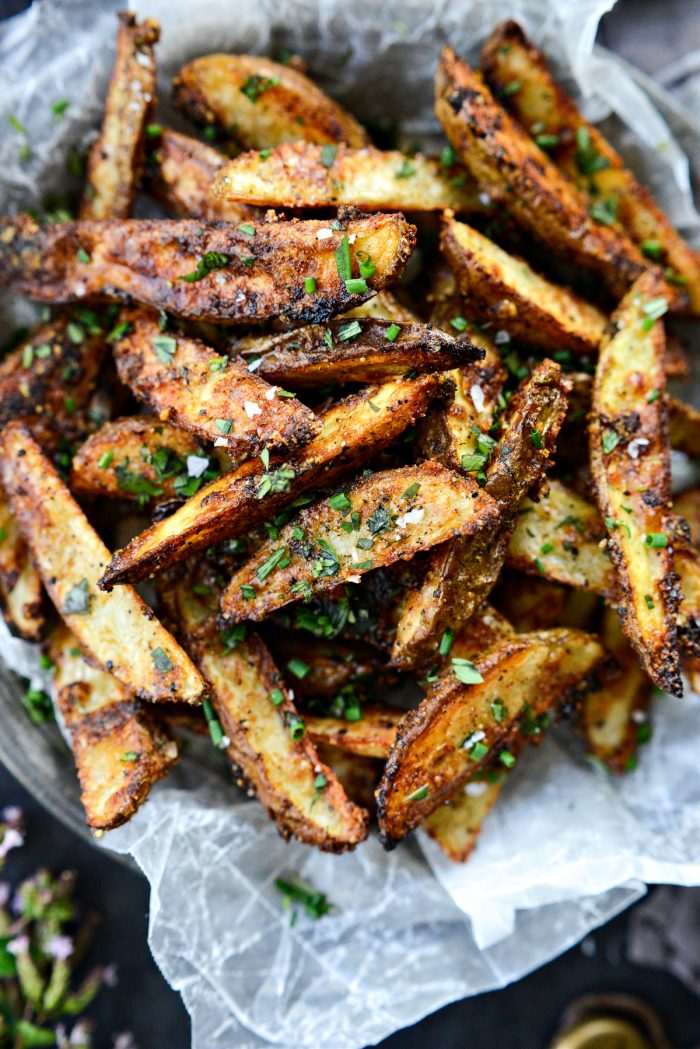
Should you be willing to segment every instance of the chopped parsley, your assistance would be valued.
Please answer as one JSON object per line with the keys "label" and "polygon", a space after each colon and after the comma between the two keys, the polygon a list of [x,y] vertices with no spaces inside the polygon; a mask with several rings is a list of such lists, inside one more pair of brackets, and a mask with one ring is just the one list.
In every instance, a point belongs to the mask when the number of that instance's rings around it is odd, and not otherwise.
{"label": "chopped parsley", "polygon": [[602,448],[605,455],[609,454],[617,447],[620,442],[620,436],[613,430],[605,430],[602,435]]}
{"label": "chopped parsley", "polygon": [[320,155],[321,163],[324,168],[329,169],[331,168],[335,160],[337,152],[337,145],[333,144],[324,144],[321,148]]}
{"label": "chopped parsley", "polygon": [[279,77],[265,77],[255,74],[246,77],[239,90],[243,94],[253,103],[256,103],[263,93],[279,84]]}
{"label": "chopped parsley", "polygon": [[665,297],[660,296],[647,302],[642,305],[642,312],[646,315],[642,322],[642,329],[645,331],[650,331],[655,321],[667,313],[669,306],[668,302]]}
{"label": "chopped parsley", "polygon": [[72,587],[68,592],[62,610],[64,614],[69,614],[84,615],[89,613],[90,609],[90,605],[94,595],[89,594],[89,585],[87,579],[85,578]]}
{"label": "chopped parsley", "polygon": [[575,156],[576,167],[581,175],[590,175],[609,167],[609,163],[592,145],[590,132],[587,127],[578,127],[576,134],[577,150]]}
{"label": "chopped parsley", "polygon": [[497,724],[502,724],[507,718],[508,714],[507,707],[501,698],[495,698],[490,705],[491,711]]}
{"label": "chopped parsley", "polygon": [[406,179],[412,177],[416,172],[415,166],[408,159],[404,159],[399,169],[395,173],[395,179]]}
{"label": "chopped parsley", "polygon": [[174,355],[177,348],[177,340],[171,336],[161,335],[152,340],[152,345],[158,359],[168,365],[172,364]]}
{"label": "chopped parsley", "polygon": [[367,521],[367,526],[372,535],[377,535],[392,528],[392,520],[390,511],[385,507],[380,504],[370,515]]}
{"label": "chopped parsley", "polygon": [[614,194],[606,198],[602,198],[594,201],[589,205],[588,212],[591,218],[600,223],[607,226],[613,225],[617,219],[617,211],[618,199]]}

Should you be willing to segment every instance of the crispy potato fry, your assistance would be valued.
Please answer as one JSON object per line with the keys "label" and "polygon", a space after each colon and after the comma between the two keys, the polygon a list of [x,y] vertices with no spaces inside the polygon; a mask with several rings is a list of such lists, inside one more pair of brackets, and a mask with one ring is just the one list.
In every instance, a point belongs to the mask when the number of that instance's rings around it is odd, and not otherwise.
{"label": "crispy potato fry", "polygon": [[39,642],[43,635],[45,624],[43,593],[40,576],[32,560],[28,546],[11,511],[4,493],[0,489],[0,609],[11,633],[28,641]]}
{"label": "crispy potato fry", "polygon": [[143,166],[145,129],[153,111],[156,99],[156,65],[153,48],[160,35],[159,24],[149,19],[139,24],[133,14],[120,11],[115,63],[106,99],[104,119],[100,133],[90,150],[87,165],[87,181],[80,207],[80,219],[88,220],[124,219],[129,216]]}
{"label": "crispy potato fry", "polygon": [[175,105],[197,123],[211,126],[233,138],[244,148],[253,149],[273,148],[281,143],[301,139],[317,143],[345,143],[356,148],[368,144],[368,135],[358,122],[299,71],[257,55],[210,54],[196,59],[183,67],[172,82]]}
{"label": "crispy potato fry", "polygon": [[506,781],[505,771],[492,780],[486,778],[470,780],[454,795],[428,816],[422,825],[427,832],[439,845],[448,858],[456,862],[466,862],[476,846],[484,821],[495,804]]}
{"label": "crispy potato fry", "polygon": [[92,666],[82,654],[76,638],[64,624],[60,624],[51,636],[49,655],[56,667],[54,682],[57,705],[69,732],[81,789],[81,799],[89,825],[96,830],[112,829],[125,823],[144,802],[152,786],[166,775],[178,757],[178,747],[163,723],[160,711],[131,697],[112,675]]}
{"label": "crispy potato fry", "polygon": [[352,149],[342,145],[328,147],[305,142],[279,144],[271,153],[247,152],[232,160],[217,174],[212,192],[222,200],[277,207],[334,207],[344,205],[358,206],[367,210],[393,210],[432,211],[450,208],[456,211],[481,212],[485,210],[475,185],[462,168],[444,168],[438,159],[417,152],[409,159],[399,150],[384,151],[370,147]]}
{"label": "crispy potato fry", "polygon": [[691,406],[674,398],[668,397],[668,434],[670,443],[673,448],[683,452],[693,459],[700,458],[700,412]]}
{"label": "crispy potato fry", "polygon": [[295,679],[294,692],[304,697],[326,697],[332,699],[345,687],[361,683],[371,678],[378,672],[385,674],[386,664],[370,645],[347,644],[338,640],[312,637],[299,631],[283,631],[274,628],[265,639],[271,649],[275,662],[286,667],[292,659],[301,660],[307,667],[303,677]]}
{"label": "crispy potato fry", "polygon": [[[40,227],[29,215],[0,218],[0,284],[41,302],[58,303],[86,299],[129,299],[185,318],[222,323],[259,323],[278,316],[298,322],[319,323],[358,304],[400,276],[415,244],[415,228],[399,213],[348,219],[343,229],[333,230],[327,222],[292,220],[244,224],[246,229],[226,223],[205,223],[195,220],[130,220],[114,222],[69,222]],[[370,286],[358,278],[358,252],[366,252],[376,267]],[[336,251],[345,252],[347,281],[338,270]],[[315,278],[317,291],[305,293],[305,277]],[[317,238],[320,231],[328,231],[328,236]]]}
{"label": "crispy potato fry", "polygon": [[[486,43],[482,55],[482,67],[493,91],[505,98],[505,105],[525,129],[536,129],[534,134],[547,142],[547,152],[554,162],[592,202],[614,200],[617,220],[636,244],[652,258],[670,268],[672,278],[679,277],[685,282],[678,291],[689,294],[694,314],[700,312],[700,255],[688,246],[653,199],[649,190],[641,185],[600,132],[584,118],[573,101],[554,79],[544,56],[531,42],[517,23],[509,21],[498,26]],[[502,89],[515,82],[520,86],[517,91],[504,94]]]}
{"label": "crispy potato fry", "polygon": [[367,836],[368,814],[350,802],[330,768],[322,763],[267,648],[258,636],[249,631],[245,639],[232,647],[223,643],[215,623],[215,602],[195,595],[187,581],[181,581],[173,587],[171,595],[186,643],[212,688],[211,702],[225,736],[230,741],[226,746],[228,755],[245,784],[252,788],[285,838],[292,835],[325,851],[340,852],[353,848]]}
{"label": "crispy potato fry", "polygon": [[494,201],[511,206],[514,219],[538,240],[582,267],[598,272],[614,295],[621,296],[648,266],[638,248],[625,236],[590,217],[584,198],[548,159],[544,153],[499,105],[478,75],[447,46],[443,50],[436,80],[436,115],[453,147],[469,172]]}
{"label": "crispy potato fry", "polygon": [[413,323],[402,326],[397,333],[395,322],[376,320],[344,320],[332,320],[327,326],[313,325],[282,334],[250,338],[231,343],[231,349],[242,354],[250,369],[268,381],[299,388],[321,385],[327,382],[381,382],[397,378],[408,372],[445,371],[463,363],[478,360],[484,353],[468,340],[457,340],[427,325]]}
{"label": "crispy potato fry", "polygon": [[[494,585],[506,556],[510,537],[516,525],[520,502],[532,485],[542,478],[549,463],[565,413],[569,386],[558,364],[544,360],[534,371],[519,393],[510,401],[511,413],[506,424],[500,446],[487,469],[483,491],[495,499],[501,518],[496,527],[457,539],[434,551],[431,555],[422,584],[409,594],[398,626],[391,661],[398,667],[409,667],[433,657],[446,629],[458,630],[469,622]],[[469,465],[474,469],[485,469],[486,455]]]}
{"label": "crispy potato fry", "polygon": [[317,743],[316,747],[320,760],[330,767],[348,796],[355,803],[373,814],[376,808],[374,792],[381,776],[383,763],[377,759],[362,757],[323,743]]}
{"label": "crispy potato fry", "polygon": [[436,683],[419,706],[402,720],[377,795],[380,833],[385,846],[392,847],[449,798],[477,772],[498,755],[514,755],[526,739],[529,726],[580,695],[604,654],[601,643],[586,633],[565,628],[508,638],[485,653],[475,664],[457,666],[457,672],[471,669],[472,684],[464,684],[451,672]]}
{"label": "crispy potato fry", "polygon": [[218,355],[201,341],[181,333],[161,335],[157,315],[138,309],[122,312],[122,322],[128,325],[126,333],[114,343],[114,354],[120,379],[131,388],[137,398],[148,405],[158,416],[190,431],[200,438],[223,447],[236,459],[247,458],[257,454],[265,447],[275,450],[286,449],[306,443],[321,430],[321,424],[313,412],[294,398],[277,396],[277,389],[249,371],[244,364]]}
{"label": "crispy potato fry", "polygon": [[50,598],[82,646],[104,669],[108,669],[136,698],[157,701],[199,702],[206,691],[205,683],[188,657],[132,588],[124,587],[111,594],[100,593],[96,584],[111,555],[26,427],[17,421],[6,426],[0,438],[2,479],[12,511],[29,546]]}
{"label": "crispy potato fry", "polygon": [[700,488],[695,487],[687,490],[674,498],[674,511],[688,524],[692,545],[697,548],[700,544]]}
{"label": "crispy potato fry", "polygon": [[414,554],[458,535],[472,535],[497,524],[498,513],[492,501],[471,479],[461,478],[434,462],[377,473],[304,509],[280,530],[278,539],[266,541],[255,554],[232,578],[220,602],[222,615],[232,621],[259,620],[292,601],[354,581],[369,570],[412,558]]}
{"label": "crispy potato fry", "polygon": [[314,742],[330,744],[344,751],[366,757],[386,759],[396,738],[396,728],[404,716],[402,711],[395,708],[383,706],[364,706],[360,721],[348,721],[340,718],[305,715],[307,730]]}
{"label": "crispy potato fry", "polygon": [[259,209],[240,203],[225,200],[212,194],[212,184],[227,159],[215,149],[197,140],[164,127],[155,140],[155,147],[148,153],[146,169],[146,186],[150,193],[157,198],[170,213],[177,217],[202,219],[208,221],[221,220],[238,224],[260,217]]}
{"label": "crispy potato fry", "polygon": [[650,678],[662,689],[682,695],[675,617],[681,595],[675,582],[673,552],[667,535],[672,531],[669,448],[663,359],[664,331],[653,308],[660,303],[666,308],[661,278],[651,272],[635,284],[612,317],[611,332],[602,342],[595,377],[589,431],[591,468],[598,504],[608,530],[607,544],[616,570],[621,603],[624,612],[623,627]]}
{"label": "crispy potato fry", "polygon": [[580,718],[581,728],[590,753],[614,772],[620,773],[635,767],[637,744],[648,737],[648,710],[652,686],[622,630],[617,613],[608,607],[603,613],[601,637],[607,649],[615,658],[617,666],[603,669],[601,675],[601,689],[588,692],[583,701]]}
{"label": "crispy potato fry", "polygon": [[84,413],[94,392],[102,359],[104,343],[99,335],[90,335],[77,319],[67,315],[38,326],[15,350],[8,353],[0,363],[0,428],[13,419],[23,418],[41,444],[52,451],[61,438],[74,439],[85,425]]}
{"label": "crispy potato fry", "polygon": [[323,426],[320,434],[288,461],[272,460],[268,471],[252,460],[220,479],[209,484],[168,518],[152,526],[114,555],[100,583],[105,589],[119,583],[138,581],[181,560],[188,555],[220,541],[246,532],[273,516],[310,488],[332,484],[389,445],[426,410],[429,404],[442,390],[438,376],[432,375],[412,380],[404,379],[368,388],[332,406],[320,416]]}
{"label": "crispy potato fry", "polygon": [[595,354],[608,321],[601,311],[564,287],[553,284],[535,272],[523,259],[510,255],[487,238],[463,222],[457,222],[449,213],[442,222],[440,243],[442,251],[455,274],[471,318],[490,321],[531,345],[550,351],[565,349],[584,355]]}
{"label": "crispy potato fry", "polygon": [[[131,416],[109,421],[85,441],[72,461],[70,487],[75,494],[105,496],[137,501],[142,505],[155,501],[181,499],[193,494],[205,483],[230,466],[230,458],[221,450],[203,450],[194,437],[185,430],[146,416]],[[190,473],[190,456],[197,460],[191,464],[194,474]]]}

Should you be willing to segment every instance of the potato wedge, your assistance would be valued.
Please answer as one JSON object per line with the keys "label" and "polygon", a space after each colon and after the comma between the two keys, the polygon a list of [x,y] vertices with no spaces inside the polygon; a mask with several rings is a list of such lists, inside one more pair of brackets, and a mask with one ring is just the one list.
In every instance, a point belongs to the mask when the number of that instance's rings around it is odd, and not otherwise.
{"label": "potato wedge", "polygon": [[691,406],[674,398],[668,397],[668,434],[670,443],[673,448],[683,452],[691,458],[696,459],[700,458],[700,412]]}
{"label": "potato wedge", "polygon": [[529,632],[546,629],[561,625],[568,625],[565,621],[570,590],[563,585],[544,578],[528,577],[509,568],[505,568],[499,577],[497,585],[491,596],[494,603],[518,633]]}
{"label": "potato wedge", "polygon": [[461,478],[434,462],[377,473],[304,509],[280,530],[278,539],[265,542],[253,557],[233,576],[221,599],[222,616],[234,622],[261,619],[287,604],[336,587],[345,582],[357,582],[364,572],[411,558],[417,553],[458,535],[468,535],[495,526],[499,517],[491,499],[470,479]]}
{"label": "potato wedge", "polygon": [[44,602],[41,579],[32,559],[28,546],[11,511],[4,492],[0,491],[0,609],[11,634],[29,641],[38,642],[42,638],[45,626]]}
{"label": "potato wedge", "polygon": [[377,759],[364,757],[341,750],[334,746],[317,743],[316,747],[320,759],[330,767],[348,796],[355,803],[373,814],[376,808],[374,792],[381,776],[383,763]]}
{"label": "potato wedge", "polygon": [[146,188],[175,217],[202,219],[208,221],[220,220],[240,224],[259,217],[259,210],[237,202],[223,200],[212,193],[212,183],[221,169],[225,166],[226,158],[215,149],[197,140],[167,128],[162,128],[156,138],[154,146],[148,154],[146,169]]}
{"label": "potato wedge", "polygon": [[[281,631],[275,627],[265,638],[278,665],[288,668],[290,661],[299,659],[306,667],[302,678],[295,676],[294,689],[296,694],[315,701],[320,697],[332,699],[345,688],[361,684],[379,672],[385,674],[386,664],[370,645],[348,644],[336,639],[312,637],[299,631]],[[309,709],[316,709],[310,700]]]}
{"label": "potato wedge", "polygon": [[485,653],[476,663],[456,667],[463,675],[468,668],[474,684],[464,684],[452,672],[437,681],[417,709],[408,713],[398,728],[397,737],[377,793],[379,826],[384,845],[390,848],[438,808],[483,767],[508,754],[508,765],[527,738],[528,727],[573,701],[584,691],[591,675],[603,658],[604,650],[596,638],[581,631],[562,628],[508,638]]}
{"label": "potato wedge", "polygon": [[601,639],[610,653],[614,656],[617,666],[603,669],[601,673],[601,689],[588,692],[584,699],[581,710],[580,725],[590,754],[602,762],[613,772],[620,773],[635,768],[637,745],[649,737],[648,710],[653,685],[642,668],[634,651],[622,631],[616,611],[609,608],[603,611]]}
{"label": "potato wedge", "polygon": [[[125,297],[153,308],[200,321],[255,324],[277,316],[303,323],[323,323],[335,314],[359,304],[400,276],[415,243],[415,229],[397,212],[350,219],[335,231],[328,222],[295,220],[245,223],[245,229],[226,223],[205,223],[194,220],[129,220],[118,222],[73,222],[40,226],[27,215],[0,218],[0,284],[39,302],[56,303],[99,298],[123,301]],[[369,254],[376,268],[370,285],[358,278],[357,252]],[[305,277],[315,278],[317,291],[305,293]],[[339,273],[336,252],[345,253],[346,267]]]}
{"label": "potato wedge", "polygon": [[479,460],[480,468],[486,469],[483,491],[496,500],[500,516],[497,526],[452,541],[431,554],[422,584],[409,594],[399,622],[392,657],[393,665],[404,668],[432,659],[447,628],[456,631],[466,625],[493,588],[507,553],[509,541],[517,521],[519,504],[532,485],[542,478],[549,463],[566,410],[569,386],[558,364],[547,360],[540,364],[510,403],[510,412],[499,447],[487,469],[484,455]]}
{"label": "potato wedge", "polygon": [[173,80],[173,97],[176,106],[197,123],[212,127],[232,138],[246,149],[271,149],[281,143],[301,139],[317,143],[346,143],[354,148],[368,145],[368,135],[355,119],[332,100],[301,72],[258,55],[211,54],[198,58],[184,66]]}
{"label": "potato wedge", "polygon": [[484,212],[477,188],[461,167],[445,169],[438,159],[417,152],[409,158],[398,150],[383,151],[372,147],[353,149],[345,145],[323,146],[305,142],[283,143],[270,152],[246,152],[231,161],[217,174],[212,191],[220,200],[275,207],[332,207],[347,205],[378,211],[393,210],[432,211],[450,208],[456,211]]}
{"label": "potato wedge", "polygon": [[465,862],[469,858],[475,847],[484,822],[497,800],[506,781],[505,769],[501,774],[494,774],[494,779],[486,778],[469,780],[459,791],[428,816],[422,825],[427,832],[439,845],[447,857],[455,862]]}
{"label": "potato wedge", "polygon": [[[684,283],[675,289],[683,295],[688,292],[694,314],[700,312],[700,255],[689,247],[654,200],[648,189],[640,184],[598,129],[584,118],[573,101],[555,80],[544,56],[531,42],[517,23],[509,21],[498,26],[486,43],[482,55],[482,67],[493,91],[504,98],[504,104],[524,128],[547,142],[547,152],[554,162],[592,202],[613,200],[617,220],[643,252],[669,269],[671,280],[680,278]],[[504,86],[518,82],[519,90],[503,95]]]}
{"label": "potato wedge", "polygon": [[272,460],[267,471],[260,462],[250,461],[220,479],[209,484],[168,518],[152,526],[115,554],[100,583],[106,589],[118,583],[138,581],[181,560],[189,554],[227,538],[243,534],[276,514],[304,492],[315,487],[332,484],[389,445],[426,410],[431,401],[443,391],[438,376],[432,375],[370,387],[332,406],[320,416],[323,426],[320,434],[288,461]]}
{"label": "potato wedge", "polygon": [[255,793],[285,838],[292,835],[325,851],[340,852],[353,848],[367,836],[368,814],[350,802],[330,768],[322,763],[267,648],[258,636],[249,631],[244,640],[232,646],[223,642],[215,623],[216,599],[197,597],[186,579],[174,586],[171,594],[185,642],[212,687],[211,702],[226,740],[226,750],[239,776]]}
{"label": "potato wedge", "polygon": [[19,346],[4,357],[0,364],[0,428],[13,419],[23,418],[42,445],[52,451],[63,438],[73,440],[82,429],[85,422],[84,412],[93,394],[104,353],[104,342],[99,335],[91,335],[78,318],[66,315],[36,327]]}
{"label": "potato wedge", "polygon": [[683,492],[674,498],[674,512],[688,524],[691,543],[697,549],[700,545],[700,488],[696,487]]}
{"label": "potato wedge", "polygon": [[511,207],[513,218],[540,242],[584,268],[596,271],[614,295],[620,297],[648,266],[640,251],[626,236],[598,222],[588,213],[586,200],[497,102],[478,74],[447,46],[443,50],[436,80],[436,115],[456,153],[470,173],[493,200]]}
{"label": "potato wedge", "polygon": [[231,349],[242,354],[250,369],[267,381],[299,388],[318,386],[328,382],[382,382],[397,378],[408,372],[431,372],[452,369],[456,365],[477,360],[484,355],[482,351],[468,340],[457,340],[426,325],[412,323],[398,327],[393,321],[357,320],[333,320],[327,325],[311,325],[288,333],[241,340],[240,344],[232,343]]}
{"label": "potato wedge", "polygon": [[156,96],[156,64],[153,47],[160,37],[160,26],[151,19],[139,23],[131,12],[119,12],[115,64],[107,94],[103,121],[99,136],[90,149],[87,165],[87,181],[80,207],[80,218],[86,220],[125,219],[129,216],[143,167],[145,130],[155,106]]}
{"label": "potato wedge", "polygon": [[651,680],[666,691],[682,694],[675,618],[681,596],[675,581],[673,553],[669,536],[673,528],[670,487],[670,465],[663,357],[664,337],[663,325],[656,317],[667,308],[662,278],[651,272],[635,284],[612,317],[611,332],[601,344],[595,379],[589,433],[591,469],[599,508],[608,529],[607,543],[617,574],[624,628]]}
{"label": "potato wedge", "polygon": [[194,665],[148,607],[130,586],[109,594],[101,593],[95,586],[111,555],[26,427],[21,422],[11,422],[1,434],[0,447],[3,453],[0,468],[10,507],[29,546],[49,596],[84,649],[102,667],[112,673],[136,698],[154,701],[200,702],[207,689]]}
{"label": "potato wedge", "polygon": [[383,706],[364,706],[361,720],[349,721],[340,718],[305,715],[306,730],[315,742],[330,744],[344,751],[366,757],[386,759],[396,738],[396,728],[404,716],[402,711],[395,708]]}
{"label": "potato wedge", "polygon": [[524,259],[509,254],[465,223],[456,221],[449,213],[443,220],[440,239],[441,249],[453,271],[471,317],[492,322],[515,337],[546,351],[569,349],[576,354],[595,355],[607,323],[607,318],[600,310],[566,288],[553,284],[535,272]]}
{"label": "potato wedge", "polygon": [[162,721],[160,711],[131,697],[113,676],[91,665],[81,651],[76,638],[63,623],[52,634],[48,652],[56,668],[54,683],[57,705],[68,729],[81,788],[81,799],[89,826],[100,831],[112,829],[128,821],[145,800],[152,786],[166,775],[178,757],[178,747]]}
{"label": "potato wedge", "polygon": [[105,424],[82,444],[72,462],[70,488],[75,494],[104,496],[135,501],[145,506],[155,501],[180,500],[195,494],[202,485],[215,478],[231,464],[228,456],[219,450],[203,450],[194,437],[185,430],[146,416],[128,416]]}
{"label": "potato wedge", "polygon": [[320,431],[321,424],[313,412],[293,397],[280,397],[276,388],[249,371],[245,364],[220,356],[200,340],[181,333],[161,334],[157,315],[138,309],[122,311],[121,317],[128,329],[114,344],[114,355],[120,379],[162,419],[183,427],[202,439],[225,448],[234,459],[250,458],[266,447],[272,450],[289,449],[306,442]]}

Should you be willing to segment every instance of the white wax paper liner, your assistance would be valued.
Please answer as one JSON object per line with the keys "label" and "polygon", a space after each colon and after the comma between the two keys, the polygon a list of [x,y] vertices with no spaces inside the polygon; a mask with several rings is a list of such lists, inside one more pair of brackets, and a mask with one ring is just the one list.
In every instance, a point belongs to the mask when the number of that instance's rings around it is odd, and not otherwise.
{"label": "white wax paper liner", "polygon": [[[156,960],[193,1015],[193,1049],[252,1049],[272,1045],[295,1049],[352,1049],[375,1042],[450,1001],[507,984],[560,953],[641,895],[647,882],[700,883],[699,698],[689,694],[683,701],[660,696],[654,707],[654,736],[634,773],[617,780],[589,766],[572,734],[562,730],[520,761],[467,866],[449,864],[424,834],[387,855],[373,837],[352,856],[323,856],[297,843],[284,844],[261,809],[248,801],[219,773],[188,757],[128,825],[106,836],[105,845],[133,855],[151,883],[150,943]],[[700,229],[689,188],[688,155],[696,171],[700,166],[700,138],[677,104],[643,76],[593,45],[599,18],[613,5],[603,0],[502,0],[461,2],[300,0],[252,4],[241,0],[151,0],[139,6],[139,15],[158,18],[164,30],[158,56],[167,118],[167,80],[184,60],[215,50],[267,51],[289,46],[306,56],[318,81],[365,120],[397,119],[407,140],[439,141],[432,115],[432,81],[440,45],[447,40],[470,59],[498,19],[516,17],[546,50],[590,117],[599,119],[691,240]],[[0,206],[7,211],[30,205],[65,182],[65,159],[70,143],[82,143],[96,123],[111,66],[115,12],[122,4],[100,0],[41,0],[0,29]],[[282,874],[300,874],[326,892],[338,909],[317,923],[301,914],[292,928],[273,881]],[[36,675],[36,659],[0,629],[0,651],[11,667]],[[8,128],[8,114],[26,125],[32,160],[19,164],[17,133]],[[699,97],[700,71],[692,62],[681,70],[683,99]],[[0,317],[7,326],[30,312],[5,296],[0,302]],[[56,121],[50,104],[66,97],[71,103],[64,120]]]}

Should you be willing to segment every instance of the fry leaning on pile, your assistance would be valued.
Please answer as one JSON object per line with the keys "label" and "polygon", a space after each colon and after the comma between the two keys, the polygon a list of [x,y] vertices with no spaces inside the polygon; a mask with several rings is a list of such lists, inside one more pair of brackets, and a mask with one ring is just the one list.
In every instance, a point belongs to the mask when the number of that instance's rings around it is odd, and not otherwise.
{"label": "fry leaning on pile", "polygon": [[[615,774],[633,769],[649,733],[653,690],[683,695],[683,673],[696,682],[700,665],[699,493],[692,488],[671,500],[670,453],[700,455],[700,413],[667,394],[667,378],[688,376],[688,353],[666,327],[678,316],[700,316],[700,261],[615,151],[556,83],[543,56],[513,21],[497,26],[483,48],[480,72],[445,46],[435,75],[435,112],[445,138],[439,155],[375,146],[364,127],[309,79],[303,58],[213,54],[191,60],[174,78],[172,99],[190,123],[191,136],[159,124],[156,94],[158,24],[122,13],[102,126],[88,156],[86,183],[76,212],[0,217],[0,285],[43,305],[44,317],[0,362],[0,604],[12,633],[42,645],[71,742],[88,825],[100,832],[127,821],[172,767],[187,733],[204,732],[227,755],[236,781],[262,804],[283,835],[334,853],[359,847],[374,822],[387,849],[422,826],[453,861],[466,861],[524,750],[540,742],[555,722],[572,721],[589,756]],[[134,203],[150,195],[168,218],[135,218]]]}

